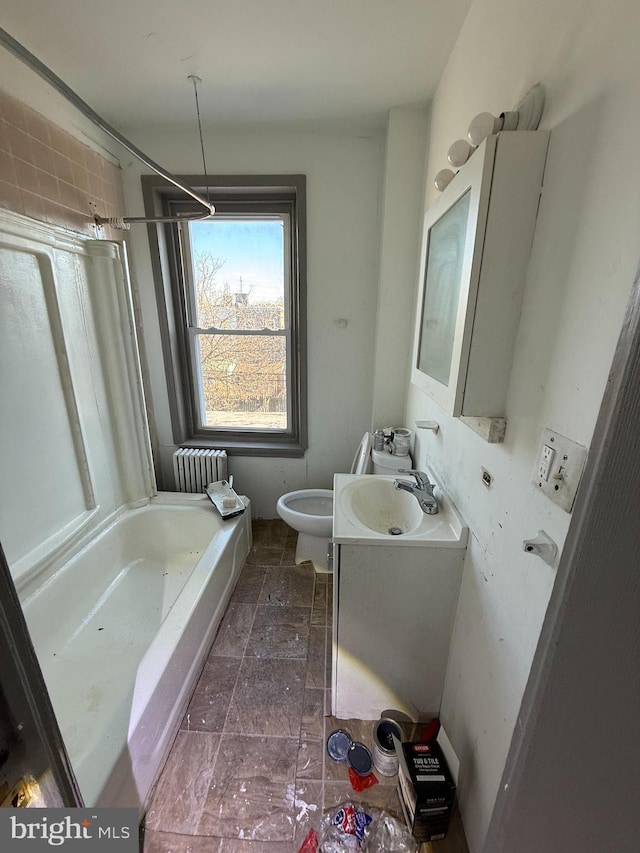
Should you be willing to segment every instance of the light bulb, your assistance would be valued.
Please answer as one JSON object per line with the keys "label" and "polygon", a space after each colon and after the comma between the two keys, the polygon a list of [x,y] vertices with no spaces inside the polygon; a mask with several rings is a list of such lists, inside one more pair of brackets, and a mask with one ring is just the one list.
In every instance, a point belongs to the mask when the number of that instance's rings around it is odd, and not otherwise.
{"label": "light bulb", "polygon": [[447,157],[450,164],[455,168],[459,168],[467,162],[474,150],[467,140],[459,139],[450,146]]}
{"label": "light bulb", "polygon": [[488,112],[483,112],[474,117],[469,125],[467,137],[469,142],[476,147],[480,145],[487,137],[500,131],[503,126],[503,119],[495,116]]}
{"label": "light bulb", "polygon": [[447,187],[451,181],[455,176],[454,172],[449,169],[441,169],[436,175],[434,181],[434,185],[439,191],[443,191]]}

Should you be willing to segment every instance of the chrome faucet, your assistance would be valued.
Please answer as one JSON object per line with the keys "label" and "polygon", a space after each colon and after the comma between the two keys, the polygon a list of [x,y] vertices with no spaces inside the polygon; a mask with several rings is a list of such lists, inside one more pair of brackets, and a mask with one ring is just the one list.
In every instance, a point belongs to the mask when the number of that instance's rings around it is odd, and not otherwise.
{"label": "chrome faucet", "polygon": [[427,475],[423,472],[411,469],[399,469],[399,473],[410,474],[415,478],[415,484],[409,481],[398,479],[394,480],[394,488],[406,491],[414,495],[424,513],[432,515],[438,513],[438,504],[434,492],[435,486],[429,480]]}

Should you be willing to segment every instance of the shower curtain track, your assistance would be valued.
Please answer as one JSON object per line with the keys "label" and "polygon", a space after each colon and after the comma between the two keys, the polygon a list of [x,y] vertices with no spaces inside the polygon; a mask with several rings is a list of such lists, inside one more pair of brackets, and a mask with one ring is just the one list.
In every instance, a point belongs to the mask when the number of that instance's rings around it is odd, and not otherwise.
{"label": "shower curtain track", "polygon": [[0,45],[19,59],[47,82],[86,117],[104,132],[116,141],[146,166],[184,192],[206,208],[205,213],[195,215],[191,214],[180,217],[156,217],[152,218],[136,217],[122,217],[107,219],[97,216],[95,218],[98,225],[110,224],[118,228],[128,228],[130,223],[141,223],[183,221],[194,219],[204,219],[214,215],[216,207],[203,196],[166,170],[150,158],[100,116],[84,101],[58,76],[5,30],[0,27]]}

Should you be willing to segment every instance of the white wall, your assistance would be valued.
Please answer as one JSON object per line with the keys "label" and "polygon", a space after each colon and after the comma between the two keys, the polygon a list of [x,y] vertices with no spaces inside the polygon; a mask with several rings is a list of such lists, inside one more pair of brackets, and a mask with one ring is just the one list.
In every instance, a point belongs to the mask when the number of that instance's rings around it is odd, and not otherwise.
{"label": "white wall", "polygon": [[[264,127],[230,130],[204,129],[208,170],[213,174],[305,173],[307,177],[308,271],[308,391],[309,449],[302,459],[232,457],[229,466],[238,490],[251,496],[255,517],[276,518],[276,498],[290,490],[309,486],[330,488],[335,470],[348,470],[362,433],[370,427],[378,278],[380,199],[384,149],[384,131],[367,129],[319,126],[307,129]],[[164,470],[169,473],[173,447],[158,327],[151,321],[156,312],[146,228],[131,230],[129,241],[145,322],[145,336],[157,430]],[[175,174],[198,174],[202,171],[196,127],[186,128],[134,128],[128,136],[153,158]],[[129,214],[143,214],[140,181],[141,166],[123,158],[125,186]],[[336,325],[339,319],[347,320],[346,329]]]}
{"label": "white wall", "polygon": [[380,274],[375,342],[376,351],[373,381],[373,408],[371,422],[372,428],[403,425],[403,414],[406,401],[406,388],[402,380],[409,367],[411,336],[407,333],[414,310],[414,295],[418,264],[422,211],[424,203],[424,173],[429,113],[426,105],[393,107],[388,113],[386,136],[381,232],[380,237]]}
{"label": "white wall", "polygon": [[[434,200],[433,177],[445,164],[449,144],[464,135],[470,119],[483,109],[498,112],[513,108],[530,86],[542,81],[548,93],[541,127],[551,130],[548,165],[529,271],[507,404],[508,427],[504,445],[489,445],[409,384],[406,422],[410,428],[416,418],[434,418],[442,425],[439,435],[417,433],[414,457],[418,467],[428,461],[439,474],[472,530],[454,633],[441,715],[461,761],[459,793],[471,852],[481,849],[539,632],[554,581],[554,571],[540,560],[522,552],[522,541],[544,528],[561,547],[571,517],[539,494],[530,481],[541,430],[547,426],[584,445],[589,444],[638,258],[640,168],[637,164],[637,143],[640,136],[640,62],[635,42],[640,22],[640,6],[631,0],[616,0],[605,7],[591,0],[569,0],[562,4],[524,0],[475,0],[439,84],[432,108],[430,150],[427,166],[428,200]],[[481,465],[495,477],[490,491],[480,483]]]}

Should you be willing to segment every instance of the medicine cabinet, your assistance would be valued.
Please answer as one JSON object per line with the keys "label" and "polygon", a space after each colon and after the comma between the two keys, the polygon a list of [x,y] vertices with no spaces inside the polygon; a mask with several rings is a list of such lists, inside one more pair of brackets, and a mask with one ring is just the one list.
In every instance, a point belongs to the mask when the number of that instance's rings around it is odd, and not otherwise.
{"label": "medicine cabinet", "polygon": [[461,417],[488,440],[496,440],[493,421],[503,419],[525,277],[537,215],[549,134],[543,131],[509,131],[487,137],[425,214],[411,380],[450,414]]}

